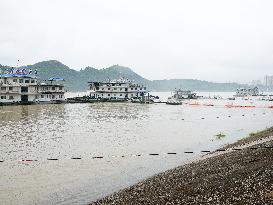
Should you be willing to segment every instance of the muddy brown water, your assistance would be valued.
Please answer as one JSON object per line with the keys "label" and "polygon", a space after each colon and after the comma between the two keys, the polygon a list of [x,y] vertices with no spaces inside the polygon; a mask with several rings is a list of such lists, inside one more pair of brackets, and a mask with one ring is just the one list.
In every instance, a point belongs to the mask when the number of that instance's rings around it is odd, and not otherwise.
{"label": "muddy brown water", "polygon": [[[191,161],[199,157],[202,150],[213,150],[242,138],[250,133],[272,126],[273,109],[263,108],[271,104],[255,100],[249,101],[238,100],[234,103],[256,105],[260,108],[246,109],[230,109],[220,106],[230,102],[225,100],[198,100],[200,104],[212,103],[216,105],[212,107],[200,106],[196,107],[186,104],[179,106],[173,106],[162,104],[154,104],[148,105],[124,103],[65,104],[47,105],[13,106],[0,107],[0,160],[5,161],[0,163],[0,204],[85,204],[158,173]],[[218,140],[215,135],[222,133],[226,136]],[[21,162],[26,159],[38,161]],[[96,156],[104,156],[101,158],[92,158]],[[167,155],[167,152],[178,154]],[[46,160],[50,158],[59,160]],[[186,154],[183,152],[195,152]],[[142,156],[136,157],[137,153]]]}

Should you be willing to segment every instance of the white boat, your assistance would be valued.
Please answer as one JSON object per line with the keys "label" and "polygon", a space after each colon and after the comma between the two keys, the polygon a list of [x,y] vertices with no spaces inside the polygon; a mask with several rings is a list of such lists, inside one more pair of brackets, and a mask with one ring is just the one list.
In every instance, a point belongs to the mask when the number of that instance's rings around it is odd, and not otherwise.
{"label": "white boat", "polygon": [[138,84],[133,83],[132,81],[124,78],[120,78],[122,79],[115,80],[111,80],[104,82],[89,82],[90,90],[90,98],[95,99],[97,99],[101,101],[110,101],[119,100],[124,101],[131,100],[136,102],[138,98],[143,98],[148,93],[147,89],[144,85]]}
{"label": "white boat", "polygon": [[0,104],[4,105],[7,104],[20,104],[43,103],[60,103],[65,101],[64,93],[65,95],[64,85],[60,84],[53,83],[53,81],[57,81],[64,80],[61,78],[50,78],[48,81],[51,83],[40,83],[36,75],[28,74],[31,72],[25,71],[22,73],[18,73],[0,74]]}
{"label": "white boat", "polygon": [[245,97],[254,96],[258,96],[259,94],[259,92],[258,87],[253,87],[255,88],[238,88],[236,91],[236,95],[235,93],[234,97]]}
{"label": "white boat", "polygon": [[173,93],[173,98],[180,99],[198,99],[197,93],[191,92],[193,91],[186,90],[176,89]]}
{"label": "white boat", "polygon": [[182,101],[178,100],[174,98],[168,98],[168,101],[167,99],[166,104],[171,105],[182,105]]}

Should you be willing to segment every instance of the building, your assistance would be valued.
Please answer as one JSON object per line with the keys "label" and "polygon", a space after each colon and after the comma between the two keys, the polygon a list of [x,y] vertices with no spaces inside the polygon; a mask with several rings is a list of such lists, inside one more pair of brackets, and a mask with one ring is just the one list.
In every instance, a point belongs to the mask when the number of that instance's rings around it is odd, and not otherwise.
{"label": "building", "polygon": [[61,102],[65,100],[64,93],[65,93],[64,86],[60,84],[56,84],[52,82],[54,82],[61,79],[59,78],[53,78],[49,79],[50,83],[49,84],[43,83],[39,83],[35,75],[25,74],[0,74],[0,104],[5,104],[28,103],[54,103]]}
{"label": "building", "polygon": [[265,76],[264,80],[264,84],[266,88],[273,88],[273,76]]}
{"label": "building", "polygon": [[147,93],[146,87],[142,86],[144,85],[136,84],[132,83],[130,80],[122,78],[123,79],[109,81],[107,82],[89,82],[90,88],[90,97],[96,99],[117,100],[125,100],[135,98],[139,98],[143,96]]}

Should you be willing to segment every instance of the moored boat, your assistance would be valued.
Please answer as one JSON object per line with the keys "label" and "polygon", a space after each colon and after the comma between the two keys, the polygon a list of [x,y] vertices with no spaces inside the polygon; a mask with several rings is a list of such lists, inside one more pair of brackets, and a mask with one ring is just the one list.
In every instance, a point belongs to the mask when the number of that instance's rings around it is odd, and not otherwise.
{"label": "moored boat", "polygon": [[182,101],[178,100],[174,98],[168,98],[168,101],[167,99],[166,104],[171,105],[182,105]]}
{"label": "moored boat", "polygon": [[118,102],[132,101],[133,102],[146,102],[146,100],[149,96],[147,89],[144,85],[134,83],[130,80],[123,78],[116,80],[110,80],[103,82],[89,82],[90,89],[90,93],[89,97],[92,99],[96,99],[97,101]]}
{"label": "moored boat", "polygon": [[24,68],[22,71],[18,69],[17,71],[13,71],[7,74],[0,74],[0,101],[1,105],[25,104],[46,103],[61,103],[66,101],[64,96],[65,92],[64,85],[54,82],[57,81],[62,81],[65,79],[59,78],[52,78],[48,79],[48,83],[40,83],[38,78],[36,74],[32,75],[32,71],[28,71]]}

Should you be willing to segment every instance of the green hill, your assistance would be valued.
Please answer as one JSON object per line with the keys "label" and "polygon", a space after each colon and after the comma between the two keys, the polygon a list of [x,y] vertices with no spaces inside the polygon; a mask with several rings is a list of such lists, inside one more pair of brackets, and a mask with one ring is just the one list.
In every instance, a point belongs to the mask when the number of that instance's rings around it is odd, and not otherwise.
{"label": "green hill", "polygon": [[[41,81],[46,80],[51,77],[62,77],[66,80],[64,83],[68,91],[84,91],[88,90],[88,81],[104,81],[108,79],[117,79],[121,77],[124,77],[134,81],[136,83],[143,84],[147,86],[149,90],[154,91],[170,91],[179,88],[188,90],[201,91],[234,91],[237,87],[247,86],[234,83],[215,83],[193,79],[181,79],[161,80],[157,80],[151,81],[142,77],[129,68],[117,65],[114,65],[108,68],[102,69],[96,69],[91,67],[87,67],[78,71],[72,69],[58,61],[54,60],[50,60],[37,63],[33,65],[27,65],[26,67],[38,71],[38,75]],[[0,64],[1,73],[12,68],[8,66],[4,66]]]}

